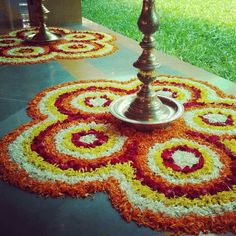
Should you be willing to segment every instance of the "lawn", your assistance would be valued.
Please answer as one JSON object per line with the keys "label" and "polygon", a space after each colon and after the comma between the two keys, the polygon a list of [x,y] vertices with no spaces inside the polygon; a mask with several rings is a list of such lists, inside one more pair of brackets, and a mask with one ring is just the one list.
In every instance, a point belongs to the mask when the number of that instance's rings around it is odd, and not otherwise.
{"label": "lawn", "polygon": [[[157,42],[157,49],[166,53],[177,57],[184,61],[192,64],[225,78],[236,82],[236,0],[157,0],[156,7],[161,20],[161,25],[160,29],[155,35]],[[142,0],[82,0],[83,16],[122,34],[139,41],[141,38],[141,34],[138,30],[136,22],[140,14],[142,4]]]}

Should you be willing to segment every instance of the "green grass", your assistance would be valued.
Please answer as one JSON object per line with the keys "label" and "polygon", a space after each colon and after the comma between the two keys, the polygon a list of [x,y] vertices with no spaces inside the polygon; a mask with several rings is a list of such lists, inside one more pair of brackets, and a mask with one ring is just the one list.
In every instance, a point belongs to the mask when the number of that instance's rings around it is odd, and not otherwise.
{"label": "green grass", "polygon": [[[235,77],[236,68],[236,0],[157,0],[156,7],[161,20],[161,26],[159,30],[155,35],[157,42],[157,49],[166,53],[177,57],[184,61],[192,64],[225,78],[236,82],[236,75]],[[141,34],[138,30],[136,22],[140,14],[142,4],[142,0],[82,0],[83,16],[122,34],[139,41],[141,40]]]}

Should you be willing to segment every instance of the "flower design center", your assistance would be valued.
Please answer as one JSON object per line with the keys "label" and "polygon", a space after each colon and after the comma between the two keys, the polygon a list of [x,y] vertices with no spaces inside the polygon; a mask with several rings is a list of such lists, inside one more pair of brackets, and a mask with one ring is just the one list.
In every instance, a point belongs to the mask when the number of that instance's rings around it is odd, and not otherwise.
{"label": "flower design center", "polygon": [[221,126],[232,125],[233,121],[231,115],[227,115],[229,116],[220,113],[214,114],[216,113],[209,113],[207,114],[206,114],[202,116],[200,116],[203,121],[204,122],[210,125],[219,126]]}
{"label": "flower design center", "polygon": [[106,107],[110,105],[111,101],[105,94],[104,96],[96,97],[87,97],[85,101],[86,105],[90,106],[91,107]]}
{"label": "flower design center", "polygon": [[98,140],[96,136],[93,134],[86,134],[88,135],[81,136],[79,140],[79,141],[84,143],[91,144]]}
{"label": "flower design center", "polygon": [[25,48],[18,50],[17,54],[18,53],[21,54],[21,53],[25,54],[23,53],[33,53],[34,50],[30,48]]}
{"label": "flower design center", "polygon": [[227,118],[227,116],[220,114],[207,114],[203,117],[207,119],[209,119],[207,120],[211,123],[221,122],[222,123],[226,122]]}
{"label": "flower design center", "polygon": [[74,49],[80,49],[86,47],[84,45],[78,44],[73,44],[75,45],[71,45],[67,48]]}
{"label": "flower design center", "polygon": [[201,153],[198,149],[184,145],[181,145],[167,149],[165,149],[162,153],[163,162],[165,166],[171,168],[175,171],[177,171],[185,173],[189,173],[202,168],[204,163],[204,159]]}
{"label": "flower design center", "polygon": [[107,101],[106,99],[102,98],[93,98],[91,99],[90,99],[89,103],[94,106],[97,107],[103,106]]}
{"label": "flower design center", "polygon": [[77,147],[92,148],[97,147],[95,146],[100,146],[108,141],[108,136],[103,133],[103,132],[92,129],[88,131],[83,131],[76,133],[72,134],[72,141]]}
{"label": "flower design center", "polygon": [[183,169],[187,166],[191,168],[193,167],[193,165],[197,164],[199,162],[199,158],[195,156],[196,155],[190,152],[178,150],[174,152],[172,156],[173,159],[175,164],[179,166],[182,170]]}
{"label": "flower design center", "polygon": [[86,37],[86,35],[81,35],[77,34],[73,36],[76,38],[81,39]]}

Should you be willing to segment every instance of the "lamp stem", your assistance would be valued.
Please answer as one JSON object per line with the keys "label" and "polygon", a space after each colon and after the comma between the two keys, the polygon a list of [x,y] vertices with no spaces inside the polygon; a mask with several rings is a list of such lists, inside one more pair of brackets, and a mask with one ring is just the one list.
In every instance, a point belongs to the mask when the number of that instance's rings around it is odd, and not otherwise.
{"label": "lamp stem", "polygon": [[158,30],[159,26],[159,18],[155,8],[155,0],[143,0],[143,4],[141,14],[138,20],[138,25],[139,29],[144,35],[140,45],[143,51],[138,60],[134,63],[134,67],[140,69],[137,75],[139,80],[143,83],[139,92],[138,92],[136,97],[129,107],[125,114],[128,118],[133,119],[137,119],[145,121],[156,120],[162,119],[162,117],[169,113],[168,108],[164,106],[156,94],[151,87],[151,83],[156,80],[157,76],[156,70],[159,64],[153,52],[156,43],[154,38],[152,35]]}

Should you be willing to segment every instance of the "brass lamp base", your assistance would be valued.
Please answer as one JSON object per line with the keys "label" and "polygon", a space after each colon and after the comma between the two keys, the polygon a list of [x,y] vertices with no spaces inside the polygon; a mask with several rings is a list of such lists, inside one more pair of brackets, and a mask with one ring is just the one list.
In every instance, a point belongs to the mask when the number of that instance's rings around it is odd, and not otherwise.
{"label": "brass lamp base", "polygon": [[63,39],[63,37],[62,35],[50,32],[47,28],[46,30],[40,31],[39,29],[39,32],[35,34],[29,35],[26,39],[27,42],[39,44],[45,44],[47,43],[59,41]]}
{"label": "brass lamp base", "polygon": [[160,128],[164,128],[170,124],[173,121],[179,118],[183,114],[184,110],[183,106],[178,102],[170,97],[162,96],[156,96],[159,105],[160,100],[160,107],[154,111],[151,109],[153,112],[148,111],[149,117],[142,109],[137,112],[130,111],[130,107],[132,107],[135,102],[137,98],[135,94],[131,95],[123,96],[111,103],[110,107],[110,111],[113,116],[131,125],[136,129],[142,131],[150,131],[154,129]]}
{"label": "brass lamp base", "polygon": [[162,102],[158,97],[154,91],[148,86],[144,84],[140,90],[137,94],[137,95],[134,99],[130,104],[130,105],[125,113],[125,117],[132,119],[137,119],[141,121],[152,121],[157,122],[162,121],[170,116],[171,111]]}

